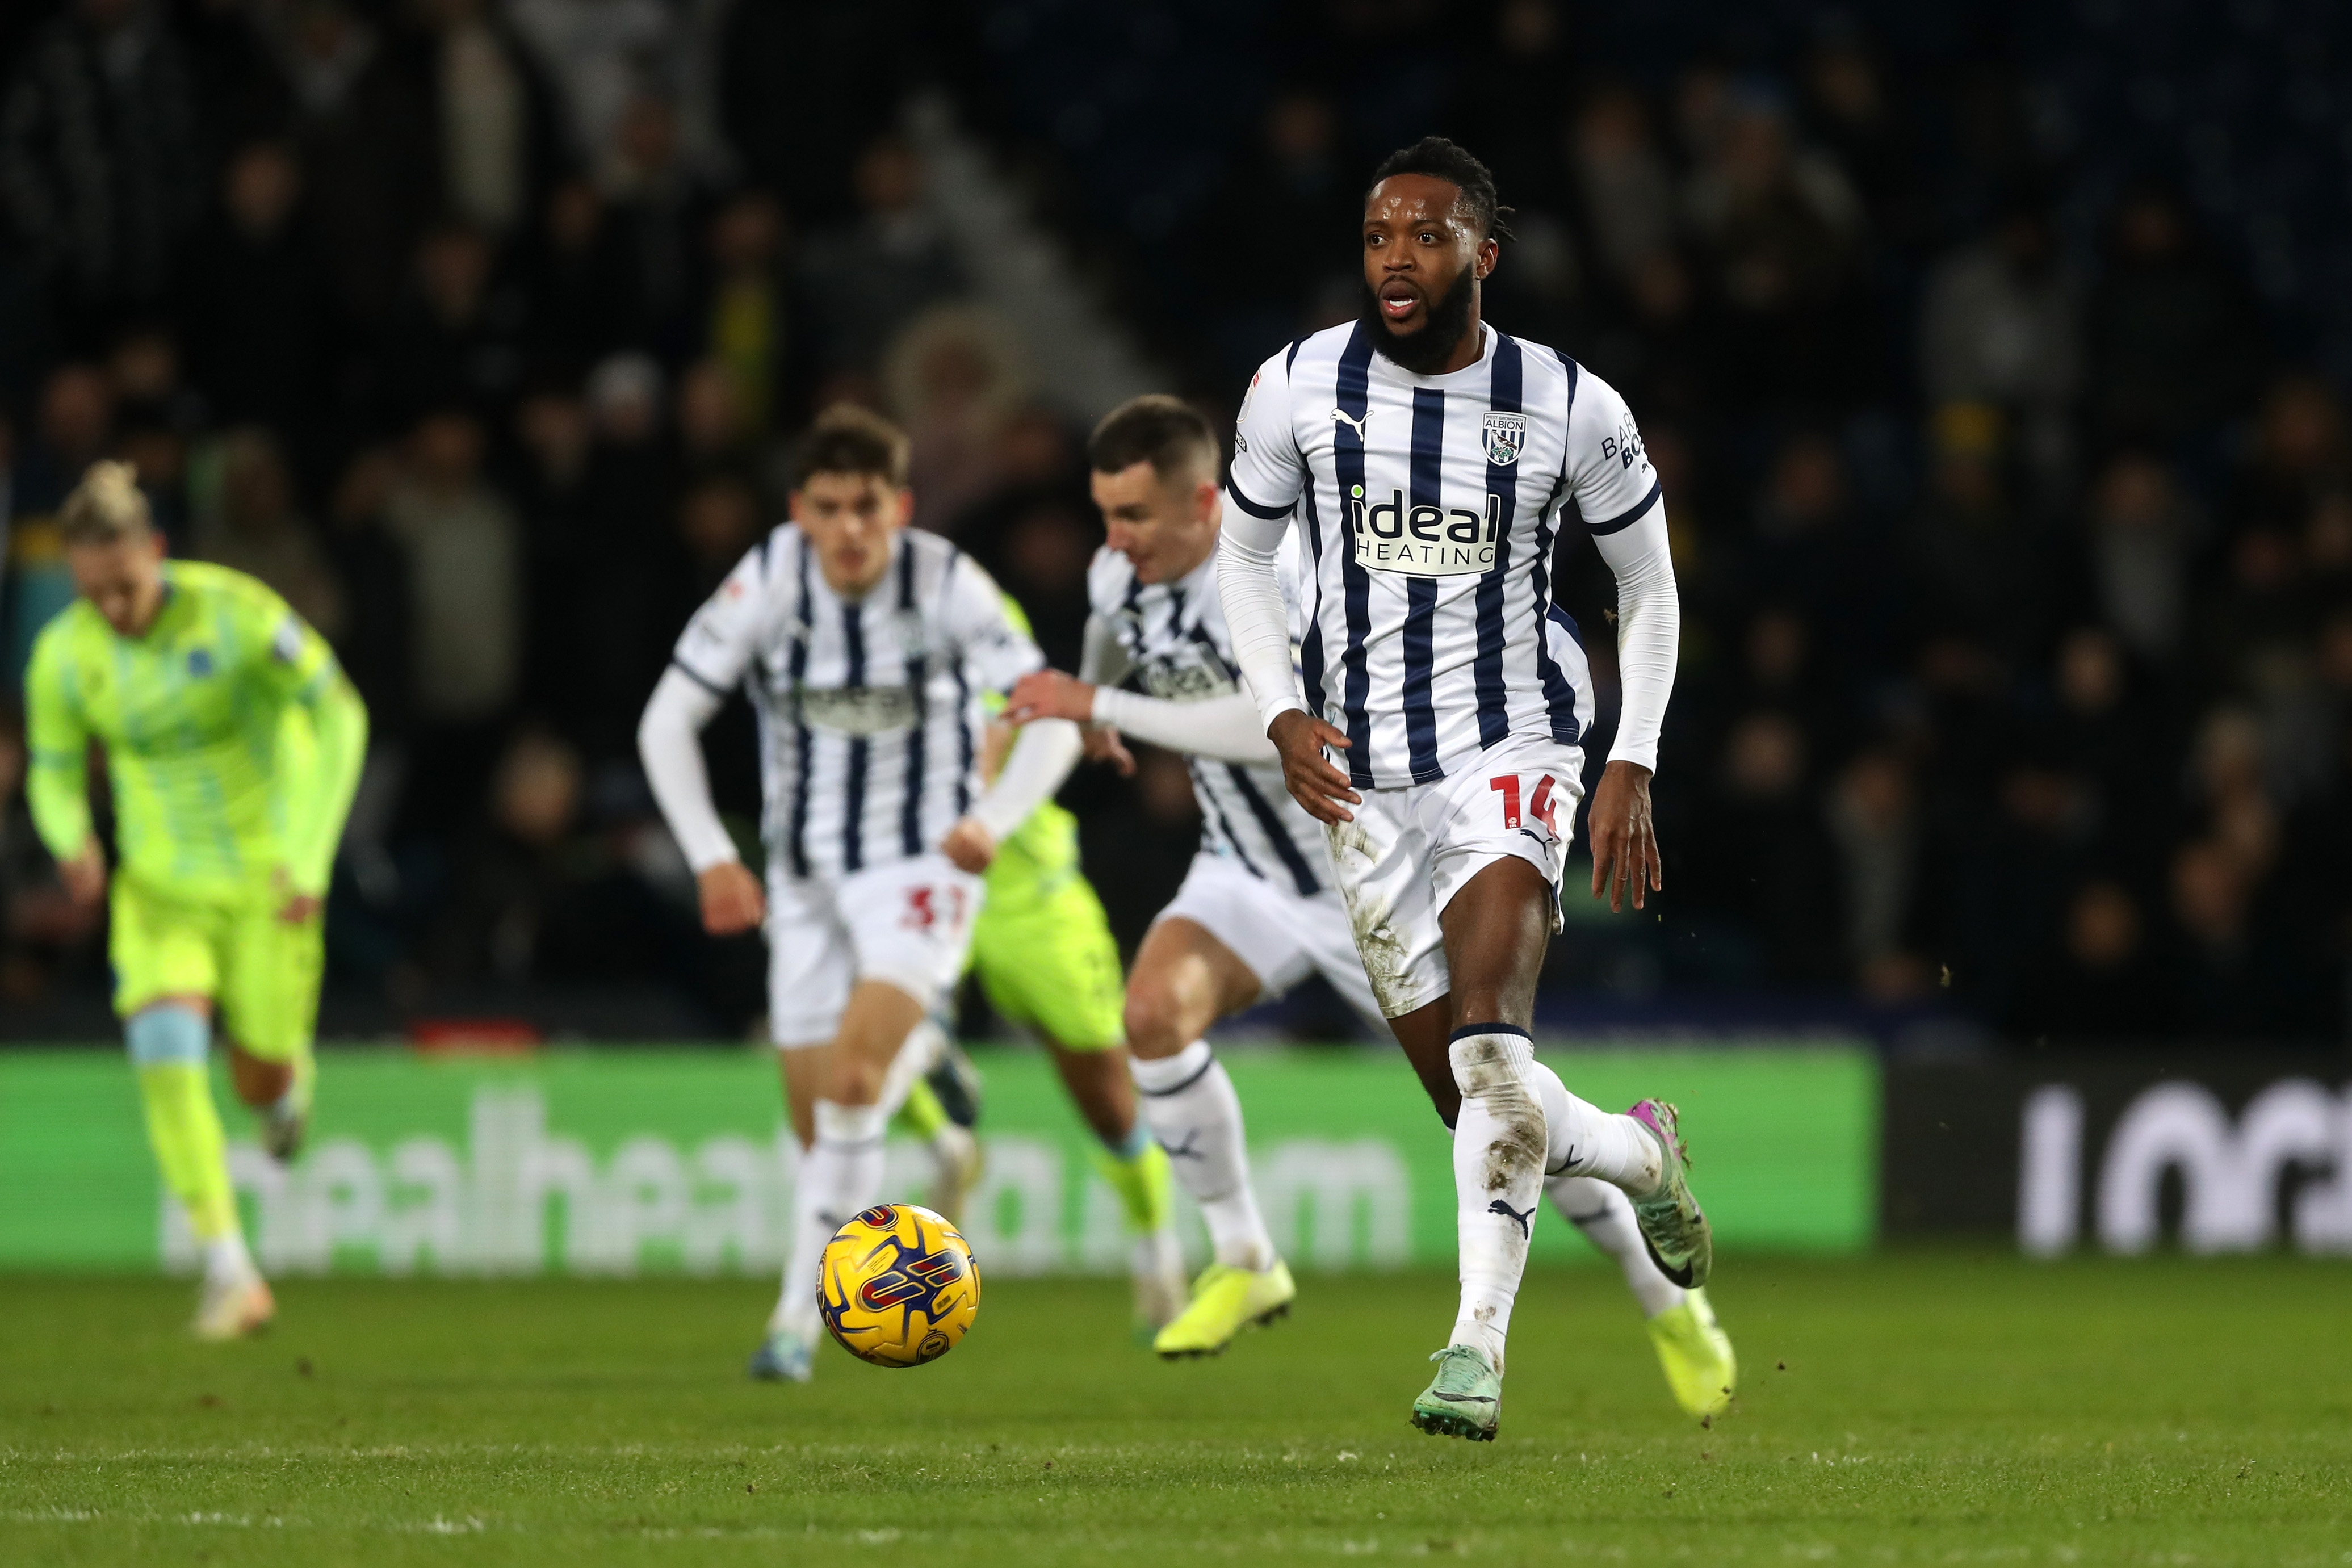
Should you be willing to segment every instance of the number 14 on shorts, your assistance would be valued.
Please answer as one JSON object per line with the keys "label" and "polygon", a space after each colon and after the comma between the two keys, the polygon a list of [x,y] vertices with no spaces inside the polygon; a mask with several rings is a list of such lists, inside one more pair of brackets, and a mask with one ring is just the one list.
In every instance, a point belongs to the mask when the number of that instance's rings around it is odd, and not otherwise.
{"label": "number 14 on shorts", "polygon": [[[1560,837],[1556,818],[1557,804],[1553,795],[1557,780],[1547,773],[1539,780],[1527,801],[1526,814],[1540,823],[1555,837]],[[1505,830],[1519,828],[1522,825],[1522,794],[1520,777],[1516,774],[1504,774],[1488,779],[1489,791],[1501,794]]]}

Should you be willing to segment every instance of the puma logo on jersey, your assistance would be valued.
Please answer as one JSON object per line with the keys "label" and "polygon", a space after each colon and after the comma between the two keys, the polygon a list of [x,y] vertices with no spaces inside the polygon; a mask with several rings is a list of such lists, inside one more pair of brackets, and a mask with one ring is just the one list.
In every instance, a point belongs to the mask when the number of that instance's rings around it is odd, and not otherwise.
{"label": "puma logo on jersey", "polygon": [[1343,409],[1335,407],[1331,412],[1331,419],[1349,426],[1357,435],[1360,444],[1366,440],[1366,427],[1374,412],[1369,409],[1360,417],[1351,416]]}

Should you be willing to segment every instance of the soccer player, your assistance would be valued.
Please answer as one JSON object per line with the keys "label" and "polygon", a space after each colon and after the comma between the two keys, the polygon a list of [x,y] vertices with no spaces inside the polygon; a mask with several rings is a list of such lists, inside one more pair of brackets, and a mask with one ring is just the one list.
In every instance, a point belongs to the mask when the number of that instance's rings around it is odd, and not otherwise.
{"label": "soccer player", "polygon": [[[1243,1327],[1283,1310],[1294,1293],[1250,1192],[1241,1104],[1202,1035],[1210,1024],[1318,973],[1368,1019],[1381,1016],[1330,869],[1321,828],[1288,795],[1254,701],[1240,687],[1214,584],[1222,506],[1217,437],[1201,413],[1177,398],[1148,395],[1120,406],[1102,420],[1088,443],[1092,487],[1108,537],[1092,569],[1086,662],[1077,679],[1049,670],[1023,677],[1007,711],[1013,718],[1055,717],[1086,721],[1090,753],[1125,763],[1121,732],[1190,753],[1195,791],[1203,807],[1202,845],[1178,896],[1152,924],[1129,983],[1127,1021],[1134,1072],[1157,1137],[1184,1155],[1177,1168],[1208,1222],[1216,1253],[1187,1311],[1154,1342],[1164,1357],[1218,1353]],[[1558,1207],[1620,1265],[1648,1321],[1671,1387],[1695,1417],[1721,1407],[1727,1371],[1707,1350],[1705,1299],[1667,1280],[1644,1249],[1623,1194],[1605,1183],[1561,1174],[1547,1184]],[[1295,541],[1285,541],[1285,590],[1294,588]]]}
{"label": "soccer player", "polygon": [[129,464],[94,464],[59,515],[77,598],[38,634],[26,674],[31,810],[70,895],[88,904],[109,893],[110,876],[89,809],[86,769],[89,742],[103,743],[117,819],[118,863],[111,879],[110,953],[129,1053],[137,1071],[151,1142],[167,1185],[184,1207],[204,1258],[195,1333],[217,1342],[254,1331],[274,1317],[275,1303],[245,1244],[205,1067],[215,1023],[227,1038],[236,1093],[261,1115],[266,1146],[281,1160],[292,1157],[304,1135],[315,1075],[311,1043],[322,967],[322,900],[366,746],[366,710],[322,640],[261,583],[220,566],[168,561]]}
{"label": "soccer player", "polygon": [[[1411,1418],[1428,1432],[1491,1439],[1498,1424],[1507,1325],[1548,1173],[1593,1178],[1622,1190],[1664,1275],[1685,1289],[1705,1285],[1711,1265],[1711,1233],[1689,1186],[1675,1108],[1652,1099],[1613,1115],[1578,1099],[1531,1054],[1533,995],[1558,903],[1593,703],[1583,655],[1552,594],[1551,556],[1563,513],[1572,506],[1617,579],[1622,708],[1615,741],[1590,810],[1594,893],[1639,909],[1662,882],[1647,788],[1675,664],[1679,613],[1659,485],[1622,399],[1559,351],[1511,338],[1482,322],[1480,284],[1498,262],[1502,212],[1486,166],[1451,142],[1431,137],[1386,159],[1368,194],[1360,238],[1365,289],[1360,320],[1297,341],[1261,366],[1237,421],[1219,576],[1233,644],[1294,798],[1322,824],[1373,992],[1441,1116],[1453,1127],[1461,1294],[1456,1321]],[[1295,668],[1276,551],[1295,521],[1310,555],[1307,627]]]}
{"label": "soccer player", "polygon": [[[659,805],[698,877],[705,927],[720,934],[765,925],[771,947],[771,1023],[795,1132],[804,1151],[780,1299],[751,1369],[755,1376],[806,1381],[819,1323],[816,1291],[822,1249],[840,1223],[881,1197],[884,1126],[916,1073],[937,1056],[930,1017],[961,973],[983,893],[982,876],[1001,847],[1066,778],[1081,748],[1075,724],[1030,725],[983,790],[979,761],[987,692],[1001,693],[1044,660],[987,574],[942,538],[908,531],[908,439],[877,416],[844,405],[823,414],[803,447],[788,521],[750,553],[688,626],[640,722],[640,751]],[[767,888],[741,864],[711,804],[697,734],[738,682],[753,700],[762,737]]]}
{"label": "soccer player", "polygon": [[1006,711],[1016,722],[1056,719],[1087,721],[1093,755],[1131,771],[1122,731],[1190,754],[1194,792],[1203,809],[1202,844],[1179,893],[1150,927],[1129,981],[1125,1021],[1132,1072],[1151,1131],[1202,1212],[1214,1251],[1184,1310],[1154,1338],[1154,1350],[1168,1358],[1220,1353],[1243,1328],[1286,1313],[1296,1289],[1268,1235],[1250,1184],[1241,1108],[1232,1082],[1202,1037],[1210,1024],[1320,972],[1370,1018],[1379,1015],[1339,900],[1318,825],[1286,797],[1276,755],[1238,679],[1215,590],[1219,457],[1215,434],[1198,412],[1172,396],[1135,398],[1106,416],[1088,441],[1092,489],[1108,536],[1089,574],[1091,609],[1079,677],[1045,670],[1023,678]]}

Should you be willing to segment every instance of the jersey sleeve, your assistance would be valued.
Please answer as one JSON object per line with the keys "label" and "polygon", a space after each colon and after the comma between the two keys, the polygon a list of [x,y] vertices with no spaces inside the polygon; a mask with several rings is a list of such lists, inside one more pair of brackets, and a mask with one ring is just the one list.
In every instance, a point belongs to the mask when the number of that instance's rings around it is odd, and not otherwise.
{"label": "jersey sleeve", "polygon": [[1238,416],[1225,493],[1240,510],[1268,522],[1290,518],[1308,480],[1308,469],[1297,442],[1292,407],[1289,351],[1270,357],[1253,378]]}
{"label": "jersey sleeve", "polygon": [[1307,633],[1313,586],[1312,573],[1302,534],[1295,530],[1286,534],[1277,554],[1276,574],[1288,613],[1293,645],[1303,642]]}
{"label": "jersey sleeve", "polygon": [[1005,693],[1022,676],[1045,667],[1045,659],[1029,632],[1025,615],[1013,605],[991,575],[971,557],[959,553],[951,563],[942,605],[943,629],[948,644],[961,660],[974,688],[986,692]]}
{"label": "jersey sleeve", "polygon": [[27,763],[26,795],[37,834],[54,857],[63,860],[79,854],[93,834],[88,795],[87,763],[89,735],[69,685],[69,666],[56,623],[36,641],[26,679]]}
{"label": "jersey sleeve", "polygon": [[1108,618],[1120,611],[1132,577],[1132,568],[1126,556],[1107,544],[1097,549],[1089,565],[1087,579],[1089,608],[1092,614]]}
{"label": "jersey sleeve", "polygon": [[753,661],[774,616],[772,575],[786,550],[772,536],[770,541],[750,552],[691,617],[674,647],[671,664],[711,693],[724,696],[739,684]]}
{"label": "jersey sleeve", "polygon": [[1657,503],[1661,495],[1660,479],[1649,460],[1633,415],[1618,391],[1588,371],[1581,373],[1568,430],[1567,488],[1591,533],[1601,538],[1632,525]]}
{"label": "jersey sleeve", "polygon": [[296,892],[323,896],[365,756],[368,721],[363,702],[342,675],[328,643],[267,585],[249,580],[239,584],[232,602],[247,646],[260,650],[247,664],[248,676],[283,710],[299,709],[308,713],[311,740],[309,747],[281,750],[268,786],[276,799],[283,867]]}
{"label": "jersey sleeve", "polygon": [[248,660],[246,673],[278,702],[315,705],[339,673],[338,662],[325,638],[300,618],[274,590],[257,581],[247,581],[231,598],[241,645],[258,653]]}

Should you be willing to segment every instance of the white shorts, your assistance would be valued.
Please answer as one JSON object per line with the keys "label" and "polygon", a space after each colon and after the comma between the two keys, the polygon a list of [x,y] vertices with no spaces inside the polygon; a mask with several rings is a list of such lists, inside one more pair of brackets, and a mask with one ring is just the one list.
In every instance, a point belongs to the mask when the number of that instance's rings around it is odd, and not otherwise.
{"label": "white shorts", "polygon": [[782,1049],[826,1044],[833,1039],[855,983],[873,979],[897,985],[929,1009],[940,1005],[961,975],[982,896],[982,880],[960,870],[941,855],[930,854],[860,871],[836,881],[792,878],[772,867],[769,878],[770,1037]]}
{"label": "white shorts", "polygon": [[1337,890],[1328,889],[1310,897],[1253,874],[1232,857],[1205,851],[1197,854],[1179,891],[1154,921],[1181,917],[1198,925],[1240,958],[1260,979],[1263,998],[1278,997],[1312,974],[1320,973],[1339,995],[1369,1021],[1381,1016],[1356,945],[1347,910]]}
{"label": "white shorts", "polygon": [[1439,918],[1453,896],[1476,874],[1507,856],[1535,865],[1557,892],[1581,787],[1582,752],[1547,738],[1512,740],[1481,755],[1465,771],[1428,784],[1365,792],[1352,821],[1326,826],[1333,865],[1370,984],[1385,1016],[1396,1018],[1450,994]]}

